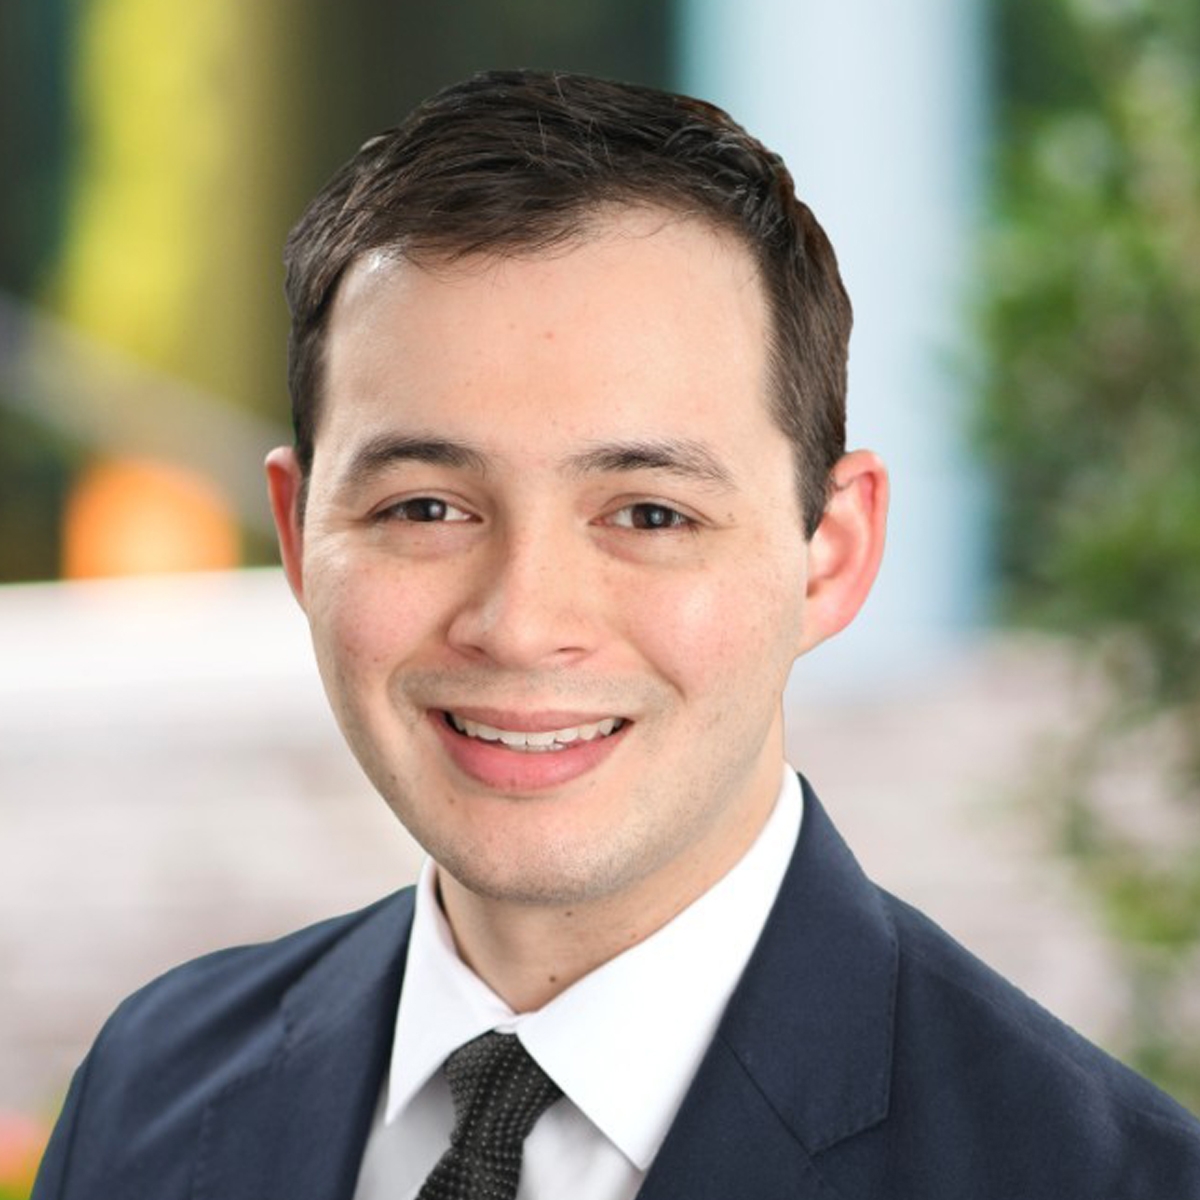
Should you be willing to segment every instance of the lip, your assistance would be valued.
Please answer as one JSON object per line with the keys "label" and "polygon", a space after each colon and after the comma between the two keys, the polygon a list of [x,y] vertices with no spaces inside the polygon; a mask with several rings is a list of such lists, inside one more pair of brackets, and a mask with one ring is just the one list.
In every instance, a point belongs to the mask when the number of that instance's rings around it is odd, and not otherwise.
{"label": "lip", "polygon": [[[499,744],[461,735],[449,723],[444,709],[428,711],[429,721],[453,765],[463,775],[495,792],[514,794],[542,792],[568,783],[598,768],[617,748],[633,724],[628,722],[607,737],[574,743],[559,750],[533,753],[512,750]],[[594,716],[577,713],[545,712],[518,714],[478,708],[454,708],[455,715],[516,732],[545,732],[595,722],[612,713]]]}

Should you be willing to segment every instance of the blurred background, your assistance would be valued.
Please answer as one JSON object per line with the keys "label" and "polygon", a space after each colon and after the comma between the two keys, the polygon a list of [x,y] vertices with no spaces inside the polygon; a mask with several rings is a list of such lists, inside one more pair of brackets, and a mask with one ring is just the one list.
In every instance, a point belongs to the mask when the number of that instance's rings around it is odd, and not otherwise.
{"label": "blurred background", "polygon": [[1190,0],[918,0],[899,6],[863,0],[458,0],[256,0],[8,0],[0,10],[0,1181],[14,1190],[79,1057],[118,998],[179,958],[234,941],[262,938],[370,899],[411,877],[418,856],[351,764],[323,704],[301,619],[276,568],[260,466],[268,448],[288,440],[281,243],[308,198],[357,146],[439,86],[485,66],[558,66],[695,92],[720,103],[782,154],[837,247],[857,314],[851,366],[852,440],[884,453],[896,492],[888,558],[877,592],[854,629],[801,664],[788,694],[791,760],[811,777],[874,878],[911,899],[1071,1023],[1200,1108],[1200,8]]}

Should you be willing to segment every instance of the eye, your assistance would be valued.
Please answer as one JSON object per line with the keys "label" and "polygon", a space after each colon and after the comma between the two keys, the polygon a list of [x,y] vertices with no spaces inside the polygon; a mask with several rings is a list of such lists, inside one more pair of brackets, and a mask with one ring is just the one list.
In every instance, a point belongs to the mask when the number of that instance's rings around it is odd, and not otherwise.
{"label": "eye", "polygon": [[640,502],[626,506],[613,513],[608,522],[618,527],[649,531],[681,529],[693,529],[696,523],[689,517],[668,505],[650,502]]}
{"label": "eye", "polygon": [[377,513],[377,519],[423,523],[458,522],[472,520],[471,515],[440,498],[427,496],[408,499],[391,504]]}

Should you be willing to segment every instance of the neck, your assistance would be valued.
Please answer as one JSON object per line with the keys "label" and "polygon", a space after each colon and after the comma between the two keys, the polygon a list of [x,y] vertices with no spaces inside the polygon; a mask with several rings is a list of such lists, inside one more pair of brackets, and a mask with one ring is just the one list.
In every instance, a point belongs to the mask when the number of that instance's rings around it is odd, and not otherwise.
{"label": "neck", "polygon": [[736,828],[723,830],[717,841],[721,852],[716,856],[699,846],[658,872],[612,894],[584,899],[577,903],[536,904],[477,894],[439,867],[438,880],[441,902],[462,960],[517,1013],[536,1011],[591,971],[654,934],[722,878],[743,857],[761,831],[774,806],[776,792],[750,810]]}
{"label": "neck", "polygon": [[482,898],[466,890],[443,873],[441,880],[442,901],[461,959],[517,1013],[539,1009],[592,970],[650,935],[670,918],[660,921],[631,922],[616,912],[606,921],[600,918],[597,905],[530,906]]}

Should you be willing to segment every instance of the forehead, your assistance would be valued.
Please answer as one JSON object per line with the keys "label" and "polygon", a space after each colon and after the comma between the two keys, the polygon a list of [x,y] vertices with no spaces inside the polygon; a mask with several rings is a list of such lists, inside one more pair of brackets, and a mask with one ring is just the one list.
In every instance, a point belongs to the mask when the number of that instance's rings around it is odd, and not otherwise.
{"label": "forehead", "polygon": [[766,410],[768,317],[765,295],[755,260],[736,237],[697,219],[658,210],[623,208],[594,219],[579,236],[547,250],[512,255],[478,254],[453,260],[411,261],[382,251],[358,259],[342,282],[331,315],[326,350],[323,425],[347,435],[385,413],[391,421],[416,412],[451,422],[457,413],[480,421],[499,409],[514,420],[597,422],[636,429],[665,419],[709,421],[731,407],[744,421],[748,405]]}

